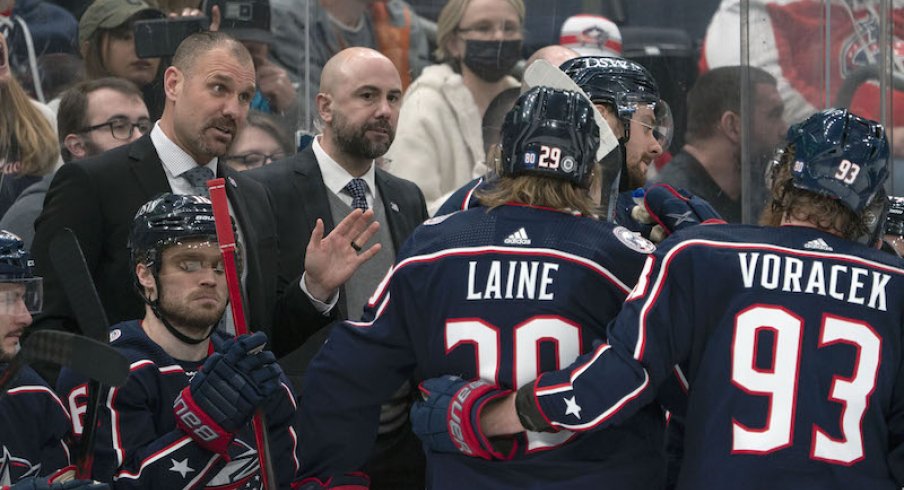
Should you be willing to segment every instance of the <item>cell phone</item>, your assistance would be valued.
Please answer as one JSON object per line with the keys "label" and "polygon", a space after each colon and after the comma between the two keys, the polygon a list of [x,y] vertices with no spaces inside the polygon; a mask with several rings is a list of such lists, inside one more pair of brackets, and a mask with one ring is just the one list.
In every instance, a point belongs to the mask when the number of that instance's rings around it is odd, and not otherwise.
{"label": "cell phone", "polygon": [[195,16],[193,17],[181,17],[170,19],[156,19],[142,20],[134,22],[133,27],[136,53],[139,58],[156,58],[173,56],[180,43],[186,38],[192,34],[209,29],[210,19],[205,16]]}

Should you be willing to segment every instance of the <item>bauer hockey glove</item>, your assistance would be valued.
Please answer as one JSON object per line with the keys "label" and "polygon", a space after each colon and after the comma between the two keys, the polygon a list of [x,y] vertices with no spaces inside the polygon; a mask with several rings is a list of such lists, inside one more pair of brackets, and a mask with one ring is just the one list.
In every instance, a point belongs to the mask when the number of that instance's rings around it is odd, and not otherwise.
{"label": "bauer hockey glove", "polygon": [[[517,449],[514,438],[499,438],[497,446],[481,432],[479,420],[481,412],[488,403],[512,393],[512,391],[499,388],[483,380],[468,381],[456,376],[444,376],[423,381],[419,386],[423,400],[415,401],[411,409],[411,421],[413,431],[427,447],[434,451],[442,453],[459,453],[488,460],[511,460]],[[509,448],[501,448],[503,444]]]}
{"label": "bauer hockey glove", "polygon": [[219,454],[226,454],[236,432],[248,424],[254,412],[265,400],[279,389],[279,369],[271,352],[261,351],[267,339],[265,334],[258,332],[252,335],[245,335],[225,342],[221,348],[222,353],[218,352],[210,356],[192,380],[190,385],[182,390],[174,404],[177,426],[189,435],[203,447]]}
{"label": "bauer hockey glove", "polygon": [[645,190],[635,191],[635,201],[642,200],[642,204],[633,208],[631,214],[632,218],[641,223],[656,223],[649,237],[651,241],[658,242],[675,232],[688,227],[700,224],[726,223],[723,219],[707,201],[682,189],[677,190],[666,184],[657,184]]}

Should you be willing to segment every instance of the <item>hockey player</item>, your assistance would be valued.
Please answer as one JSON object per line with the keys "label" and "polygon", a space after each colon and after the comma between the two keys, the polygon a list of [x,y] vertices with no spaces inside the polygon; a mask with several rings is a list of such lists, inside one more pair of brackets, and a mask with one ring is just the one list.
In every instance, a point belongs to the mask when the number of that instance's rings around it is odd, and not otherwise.
{"label": "hockey player", "polygon": [[[899,259],[854,241],[859,239],[875,245],[881,234],[888,149],[883,127],[843,110],[826,110],[789,129],[789,145],[769,174],[772,211],[783,219],[779,229],[740,225],[696,226],[664,242],[648,260],[638,284],[610,329],[608,341],[564,370],[542,374],[538,379],[483,410],[481,401],[500,396],[500,390],[483,390],[477,400],[468,395],[480,386],[451,377],[424,382],[439,393],[450,393],[462,407],[459,417],[472,422],[473,431],[458,431],[454,439],[515,433],[525,429],[547,431],[584,431],[629,422],[633,413],[648,403],[674,362],[687,361],[689,395],[683,460],[678,489],[811,489],[842,488],[899,489],[904,483],[904,465],[901,458],[904,421],[902,318],[904,314],[904,272]],[[417,416],[445,417],[443,397],[431,396]]]}
{"label": "hockey player", "polygon": [[[294,397],[269,351],[261,351],[267,339],[262,332],[230,339],[215,328],[227,306],[227,289],[222,258],[217,243],[211,203],[206,197],[166,194],[145,204],[136,215],[129,238],[136,285],[147,306],[144,318],[112,325],[110,332],[111,345],[131,360],[131,371],[126,384],[105,394],[96,440],[95,479],[111,482],[114,488],[250,488],[260,488],[258,456],[250,422],[254,409],[262,407],[268,419],[271,451],[280,489],[288,489],[298,467],[294,432],[290,425],[295,415]],[[62,371],[58,391],[67,395],[76,433],[83,433],[81,416],[85,413],[85,386],[71,371]]]}
{"label": "hockey player", "polygon": [[[70,429],[69,417],[62,402],[37,373],[28,366],[23,366],[0,396],[0,473],[0,489],[25,490],[62,489],[62,485],[53,486],[50,482],[69,470],[69,452],[64,441]],[[0,377],[4,376],[9,365],[20,349],[20,338],[32,321],[31,315],[40,311],[42,302],[42,279],[33,275],[33,263],[20,237],[0,229]],[[67,483],[66,489],[100,489],[108,487],[80,481]]]}
{"label": "hockey player", "polygon": [[[299,419],[304,481],[308,488],[336,486],[329,478],[356,470],[366,459],[376,428],[379,405],[404,379],[453,372],[515,388],[544,372],[568,365],[578,354],[592,350],[594,341],[605,337],[605,325],[615,315],[639,274],[645,258],[656,247],[626,229],[594,218],[601,166],[594,162],[599,140],[590,102],[576,93],[537,87],[522,95],[504,122],[499,181],[480,196],[482,207],[429,220],[415,231],[398,255],[398,261],[372,297],[364,321],[339,324],[306,373]],[[500,465],[459,455],[428,451],[428,489],[575,488],[597,486],[604,480],[621,489],[655,488],[664,482],[663,417],[660,410],[651,406],[616,430],[589,435],[526,433],[508,448],[482,450],[467,442],[479,455],[516,460]]]}
{"label": "hockey player", "polygon": [[[630,212],[635,205],[630,192],[645,185],[648,166],[670,145],[673,126],[670,110],[666,102],[661,100],[657,83],[650,73],[642,65],[627,59],[599,56],[583,56],[566,61],[560,67],[591,99],[604,118],[619,141],[620,151],[612,154],[614,158],[621,159],[613,165],[606,164],[621,176],[616,183],[620,192],[615,217],[615,221],[635,231],[641,231],[642,226],[631,219]],[[479,205],[474,192],[483,182],[474,181],[455,192],[439,210],[437,216]],[[611,195],[608,188],[603,190],[606,195]]]}

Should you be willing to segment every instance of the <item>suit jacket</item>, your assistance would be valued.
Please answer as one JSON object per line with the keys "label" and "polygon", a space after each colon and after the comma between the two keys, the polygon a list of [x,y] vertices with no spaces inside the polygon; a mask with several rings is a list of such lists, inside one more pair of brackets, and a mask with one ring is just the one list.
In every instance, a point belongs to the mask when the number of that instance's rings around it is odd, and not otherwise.
{"label": "suit jacket", "polygon": [[[172,191],[149,133],[133,143],[111,150],[95,157],[63,165],[54,177],[47,194],[42,212],[35,224],[35,237],[32,249],[38,274],[44,278],[44,309],[34,322],[38,329],[49,328],[80,332],[49,257],[49,243],[61,228],[71,228],[78,238],[109,320],[111,324],[144,317],[144,304],[135,287],[127,242],[134,216],[141,205],[160,194]],[[268,194],[260,184],[221,163],[218,167],[218,176],[227,178],[226,190],[245,240],[248,264],[245,286],[246,305],[245,310],[251,328],[269,333],[276,290],[276,262],[277,236]]]}
{"label": "suit jacket", "polygon": [[[251,176],[264,184],[270,192],[276,215],[279,239],[279,258],[278,293],[273,332],[273,351],[279,356],[290,354],[301,359],[297,363],[286,360],[281,362],[288,375],[296,381],[298,372],[316,351],[328,330],[322,328],[333,320],[347,319],[345,304],[341,299],[329,317],[317,312],[310,300],[300,289],[299,284],[304,268],[306,248],[317,219],[323,219],[327,235],[335,226],[332,216],[326,187],[312,148],[308,148],[290,158],[247,172]],[[394,246],[397,251],[413,230],[427,218],[425,198],[415,183],[398,178],[378,168],[375,177],[378,194],[384,205],[387,216],[387,224]],[[297,349],[314,335],[308,351]],[[344,287],[340,292],[340,296],[344,294]]]}

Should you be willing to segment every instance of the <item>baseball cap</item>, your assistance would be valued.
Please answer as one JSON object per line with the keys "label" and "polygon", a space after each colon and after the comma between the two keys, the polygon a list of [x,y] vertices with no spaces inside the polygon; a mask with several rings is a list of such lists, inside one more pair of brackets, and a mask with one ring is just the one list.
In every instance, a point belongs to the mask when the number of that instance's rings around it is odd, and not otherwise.
{"label": "baseball cap", "polygon": [[563,23],[559,44],[575,50],[583,56],[607,56],[622,57],[622,37],[618,26],[608,18],[596,15],[583,14],[570,17]]}
{"label": "baseball cap", "polygon": [[166,17],[164,13],[144,0],[95,0],[82,15],[79,22],[79,43],[81,44],[89,40],[98,29],[112,29],[120,26],[136,14],[148,12],[147,18],[157,17],[161,18]]}
{"label": "baseball cap", "polygon": [[220,8],[221,20],[220,30],[240,41],[252,41],[272,44],[274,40],[271,30],[271,13],[269,0],[204,0],[204,13],[211,18],[212,7],[217,4]]}

